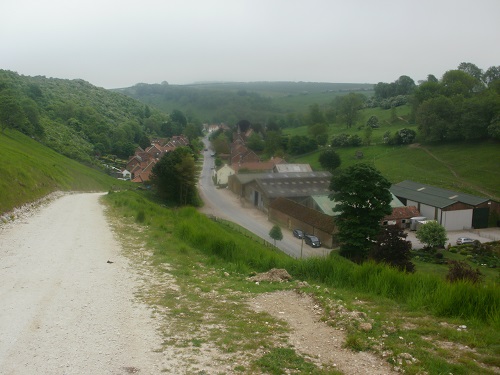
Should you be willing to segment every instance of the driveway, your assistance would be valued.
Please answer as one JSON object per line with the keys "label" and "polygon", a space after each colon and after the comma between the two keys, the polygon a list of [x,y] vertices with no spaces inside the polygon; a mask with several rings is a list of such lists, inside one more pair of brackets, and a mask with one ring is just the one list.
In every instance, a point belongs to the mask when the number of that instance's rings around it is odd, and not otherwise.
{"label": "driveway", "polygon": [[[446,244],[456,245],[456,240],[460,237],[468,237],[474,240],[479,240],[481,243],[495,241],[500,241],[500,228],[496,227],[497,228],[487,228],[476,230],[471,230],[449,231],[447,233],[448,240]],[[416,238],[416,231],[406,231],[408,235],[407,240],[411,241],[413,249],[420,249],[424,247],[422,243]]]}

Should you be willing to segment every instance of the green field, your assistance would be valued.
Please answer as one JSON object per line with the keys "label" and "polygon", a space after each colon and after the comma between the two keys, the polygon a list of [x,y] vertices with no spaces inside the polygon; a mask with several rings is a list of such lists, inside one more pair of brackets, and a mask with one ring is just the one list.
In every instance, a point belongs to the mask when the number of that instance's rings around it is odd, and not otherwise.
{"label": "green field", "polygon": [[[383,135],[387,130],[393,133],[404,127],[416,130],[416,126],[407,124],[404,119],[408,116],[409,107],[399,109],[402,119],[393,124],[389,122],[390,110],[372,109],[363,111],[365,119],[375,113],[381,122],[381,126],[373,131],[371,145],[367,146],[339,148],[335,149],[341,157],[341,167],[344,168],[360,162],[371,164],[376,168],[392,183],[397,183],[407,179],[440,187],[482,196],[486,196],[496,200],[500,200],[500,143],[496,141],[468,142],[461,142],[445,144],[421,144],[417,143],[407,146],[390,146],[382,143]],[[299,163],[309,163],[316,171],[321,169],[318,159],[321,149],[313,153],[292,158],[288,161]],[[356,134],[363,138],[364,130],[353,127],[348,130],[343,126],[333,124],[329,126],[329,140],[333,136],[341,133]],[[307,135],[307,126],[284,130],[285,135]],[[361,151],[364,156],[360,159],[356,158],[356,151]]]}

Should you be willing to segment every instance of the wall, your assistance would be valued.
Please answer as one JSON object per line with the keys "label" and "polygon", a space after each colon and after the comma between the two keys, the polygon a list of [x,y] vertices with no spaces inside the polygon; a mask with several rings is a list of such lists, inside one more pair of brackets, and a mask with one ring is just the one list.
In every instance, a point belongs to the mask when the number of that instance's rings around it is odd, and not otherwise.
{"label": "wall", "polygon": [[321,240],[322,246],[328,248],[332,248],[338,245],[335,241],[333,234],[327,233],[314,227],[307,223],[303,222],[272,208],[269,208],[268,215],[269,220],[275,222],[282,225],[290,230],[296,229],[300,229],[306,233],[315,235]]}

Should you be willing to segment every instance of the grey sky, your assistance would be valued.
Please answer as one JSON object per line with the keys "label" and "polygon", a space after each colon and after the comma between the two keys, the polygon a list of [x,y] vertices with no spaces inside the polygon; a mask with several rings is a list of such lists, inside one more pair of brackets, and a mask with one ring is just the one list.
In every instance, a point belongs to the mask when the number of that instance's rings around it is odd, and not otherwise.
{"label": "grey sky", "polygon": [[111,88],[131,86],[138,82],[184,84],[199,81],[299,81],[367,83],[392,82],[402,75],[408,75],[417,81],[432,73],[439,79],[446,70],[456,68],[460,62],[472,62],[484,70],[493,65],[500,65],[500,0],[413,0],[179,0],[0,0],[0,69],[12,70],[24,75],[74,79],[80,78],[100,87]]}

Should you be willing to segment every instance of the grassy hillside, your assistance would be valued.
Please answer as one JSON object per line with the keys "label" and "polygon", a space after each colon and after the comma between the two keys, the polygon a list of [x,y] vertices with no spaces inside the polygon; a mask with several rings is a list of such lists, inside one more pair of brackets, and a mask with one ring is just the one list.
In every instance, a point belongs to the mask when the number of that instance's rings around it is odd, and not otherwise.
{"label": "grassy hillside", "polygon": [[[498,351],[499,308],[500,300],[498,285],[491,281],[476,285],[465,283],[450,284],[440,275],[418,271],[414,274],[406,274],[384,266],[370,263],[358,265],[336,255],[325,258],[294,259],[243,236],[232,228],[211,220],[190,208],[172,210],[153,203],[145,195],[133,192],[107,194],[104,199],[110,206],[109,214],[128,255],[143,266],[151,267],[143,274],[153,274],[155,278],[151,284],[146,284],[139,294],[143,301],[152,305],[157,320],[162,323],[164,339],[163,349],[187,348],[194,352],[213,353],[213,347],[225,354],[228,373],[253,374],[259,373],[338,374],[333,367],[317,367],[318,362],[294,348],[284,331],[281,317],[277,320],[266,313],[257,313],[249,307],[249,302],[265,292],[293,290],[314,297],[311,314],[325,323],[346,332],[341,344],[349,350],[371,352],[408,374],[495,374],[500,366]],[[292,276],[292,282],[252,282],[247,276],[281,267]],[[318,345],[332,345],[324,342],[315,342],[310,345],[312,351]],[[370,322],[370,329],[360,329],[360,323]],[[290,348],[287,357],[283,356],[283,348]],[[402,360],[400,354],[417,360]]]}
{"label": "grassy hillside", "polygon": [[126,185],[123,181],[117,180],[95,169],[88,167],[61,155],[17,131],[7,129],[4,133],[0,132],[0,178],[0,213],[7,212],[13,208],[38,199],[54,191],[60,190],[67,191],[71,190],[80,191],[107,191],[111,186]]}
{"label": "grassy hillside", "polygon": [[[421,144],[417,143],[409,146],[389,146],[383,143],[383,136],[386,131],[393,133],[402,128],[417,130],[416,125],[409,125],[406,120],[410,110],[408,106],[398,108],[398,119],[395,123],[390,122],[391,110],[373,109],[366,109],[362,111],[362,117],[366,119],[375,114],[380,120],[380,128],[373,130],[371,145],[357,147],[335,148],[342,161],[341,167],[346,167],[361,162],[368,163],[380,170],[383,175],[394,184],[407,179],[481,196],[486,196],[496,200],[500,200],[500,146],[499,142],[490,140],[473,142],[460,142],[444,144]],[[364,137],[364,130],[353,127],[347,130],[343,125],[329,125],[329,140],[332,136],[344,133]],[[321,149],[313,153],[293,158],[294,162],[311,164],[312,168],[317,170],[321,169],[318,159]],[[307,135],[307,126],[297,128],[285,129],[284,133],[291,136],[296,135]],[[363,159],[357,159],[355,154],[358,150],[363,153]]]}

